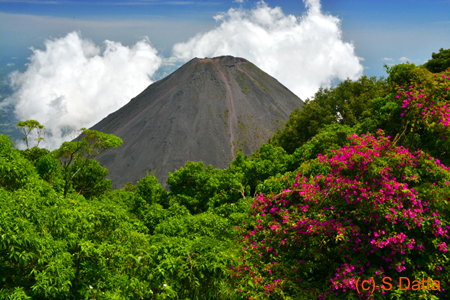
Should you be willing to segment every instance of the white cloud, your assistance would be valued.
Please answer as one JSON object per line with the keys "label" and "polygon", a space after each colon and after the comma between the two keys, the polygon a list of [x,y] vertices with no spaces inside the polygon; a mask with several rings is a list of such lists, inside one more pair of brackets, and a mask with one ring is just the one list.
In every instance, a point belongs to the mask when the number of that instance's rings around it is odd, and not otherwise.
{"label": "white cloud", "polygon": [[244,3],[244,0],[235,0],[232,2],[237,3]]}
{"label": "white cloud", "polygon": [[176,57],[172,57],[168,58],[164,58],[163,61],[163,65],[171,66],[175,66],[178,61]]}
{"label": "white cloud", "polygon": [[400,60],[400,61],[404,63],[408,62],[411,60],[405,57],[402,57],[398,59]]}
{"label": "white cloud", "polygon": [[358,60],[361,61],[365,61],[365,58],[361,57],[358,57]]}
{"label": "white cloud", "polygon": [[186,61],[194,57],[210,57],[224,55],[231,55],[246,58],[265,71],[276,78],[282,83],[303,99],[313,96],[320,86],[329,86],[334,78],[343,80],[347,78],[356,79],[362,74],[363,68],[355,54],[353,44],[342,41],[342,33],[339,19],[333,16],[321,13],[320,0],[304,0],[308,12],[301,16],[285,15],[279,7],[271,8],[261,0],[253,10],[235,9],[231,8],[228,12],[215,16],[216,21],[221,22],[220,26],[206,33],[200,33],[183,43],[176,44],[173,48],[174,56],[181,60]]}
{"label": "white cloud", "polygon": [[393,59],[391,58],[387,58],[385,57],[380,60],[385,61],[393,61]]}
{"label": "white cloud", "polygon": [[141,40],[131,47],[124,46],[120,43],[106,40],[104,50],[101,54],[100,48],[91,41],[83,38],[75,31],[62,38],[44,41],[45,50],[39,50],[32,48],[33,53],[26,71],[22,73],[15,71],[10,75],[11,85],[15,91],[13,95],[6,99],[6,104],[14,104],[16,117],[20,120],[34,119],[38,121],[51,131],[52,137],[47,136],[45,146],[53,149],[59,146],[61,142],[71,140],[70,136],[64,135],[69,130],[77,130],[83,127],[91,127],[109,114],[123,106],[152,83],[151,77],[162,64],[162,59],[157,52],[149,43],[148,39]]}
{"label": "white cloud", "polygon": [[10,63],[6,64],[6,66],[10,67],[16,65],[13,63]]}

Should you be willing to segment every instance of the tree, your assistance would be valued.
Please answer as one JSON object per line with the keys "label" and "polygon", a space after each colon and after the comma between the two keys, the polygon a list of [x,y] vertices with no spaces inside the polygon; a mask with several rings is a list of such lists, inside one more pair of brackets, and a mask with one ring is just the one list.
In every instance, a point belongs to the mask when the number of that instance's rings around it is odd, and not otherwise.
{"label": "tree", "polygon": [[138,181],[138,185],[135,190],[134,195],[137,203],[141,199],[143,203],[147,203],[149,204],[153,203],[157,203],[162,205],[167,208],[168,206],[167,193],[158,181],[156,177],[147,173],[145,177]]}
{"label": "tree", "polygon": [[45,134],[45,127],[35,120],[27,120],[25,121],[19,121],[16,126],[20,129],[25,136],[23,139],[26,143],[27,147],[27,149],[31,149],[29,148],[28,137],[29,135],[34,132],[37,136],[36,140],[37,142],[36,148],[38,146],[40,142],[44,140],[44,138],[45,137],[41,136]]}
{"label": "tree", "polygon": [[124,191],[134,193],[136,191],[137,187],[138,186],[133,185],[133,183],[132,182],[128,182],[124,185],[123,189]]}
{"label": "tree", "polygon": [[173,173],[169,173],[167,182],[170,186],[170,190],[169,201],[174,201],[186,206],[192,214],[196,214],[212,210],[221,206],[226,203],[231,204],[236,202],[241,198],[245,198],[246,192],[243,181],[242,183],[243,174],[239,172],[235,172],[231,169],[227,170],[214,169],[210,164],[206,169],[203,162],[187,162],[186,165]]}
{"label": "tree", "polygon": [[386,65],[384,65],[385,70],[389,75],[387,81],[389,85],[389,89],[391,93],[396,93],[397,87],[402,86],[410,86],[413,81],[417,81],[417,79],[412,73],[413,70],[417,69],[417,65],[408,63],[404,63],[396,65],[389,67]]}
{"label": "tree", "polygon": [[[59,149],[54,150],[53,153],[54,157],[58,158],[63,169],[63,176],[64,184],[63,193],[65,198],[70,188],[73,187],[74,180],[79,173],[87,175],[90,173],[85,170],[89,167],[96,168],[95,170],[97,175],[92,178],[87,182],[83,181],[83,176],[79,176],[77,181],[79,183],[74,187],[78,193],[82,194],[89,190],[92,194],[92,189],[102,182],[107,174],[107,170],[104,168],[99,170],[99,164],[93,161],[97,155],[109,149],[118,147],[123,143],[121,139],[111,134],[107,134],[85,128],[81,128],[82,133],[76,142],[64,142]],[[89,187],[85,186],[88,182]]]}
{"label": "tree", "polygon": [[308,99],[300,112],[297,108],[292,112],[283,130],[279,130],[270,140],[271,144],[282,147],[287,153],[292,154],[299,147],[308,141],[315,135],[326,125],[337,123],[343,125],[354,126],[363,120],[371,117],[370,107],[372,99],[386,96],[389,92],[387,82],[383,78],[377,79],[374,77],[369,78],[363,76],[355,82],[349,79],[342,82],[335,87],[327,88],[320,88],[314,96],[312,100]]}
{"label": "tree", "polygon": [[433,52],[432,57],[432,59],[426,62],[423,66],[431,72],[434,73],[438,73],[446,70],[450,68],[450,49],[445,49],[441,48],[438,53]]}
{"label": "tree", "polygon": [[77,159],[70,167],[72,174],[73,172],[72,181],[72,185],[75,191],[82,195],[88,199],[102,195],[106,190],[110,190],[112,188],[112,184],[111,180],[105,178],[108,174],[108,170],[100,165],[95,159],[86,159],[88,160]]}
{"label": "tree", "polygon": [[251,158],[239,152],[234,161],[231,162],[228,169],[236,174],[242,174],[242,183],[241,194],[249,196],[254,194],[258,185],[262,183],[268,178],[277,174],[283,174],[288,171],[289,165],[286,161],[289,161],[289,156],[283,148],[274,146],[270,144],[263,144],[258,150],[253,153]]}
{"label": "tree", "polygon": [[24,157],[20,151],[14,148],[12,141],[8,137],[4,135],[0,135],[0,188],[3,188],[7,190],[12,190],[21,188],[25,187],[30,177],[37,174],[35,170],[32,163]]}
{"label": "tree", "polygon": [[[436,74],[431,73],[427,70],[418,68],[411,71],[411,74],[414,79],[409,86],[398,86],[396,98],[401,105],[402,111],[400,114],[401,119],[405,119],[410,125],[410,140],[404,145],[411,150],[418,147],[438,158],[445,164],[450,165],[450,144],[448,138],[450,138],[450,70]],[[419,142],[417,136],[422,139]]]}

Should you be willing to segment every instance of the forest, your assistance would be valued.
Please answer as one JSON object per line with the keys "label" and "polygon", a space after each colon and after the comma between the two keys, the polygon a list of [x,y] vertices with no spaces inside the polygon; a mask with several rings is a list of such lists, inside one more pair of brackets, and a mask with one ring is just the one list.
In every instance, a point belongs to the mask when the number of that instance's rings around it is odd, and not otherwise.
{"label": "forest", "polygon": [[450,299],[450,293],[450,214],[450,49],[441,49],[426,63],[418,66],[408,63],[385,67],[386,77],[362,77],[354,81],[348,79],[334,87],[322,88],[299,110],[294,110],[285,126],[248,158],[239,152],[227,169],[215,169],[200,162],[189,162],[168,176],[169,191],[165,190],[152,173],[115,191],[107,177],[108,171],[95,160],[97,154],[121,146],[122,140],[115,136],[83,128],[77,141],[65,142],[53,152],[38,146],[44,137],[45,125],[33,120],[20,121],[16,126],[23,132],[27,150],[16,149],[8,136],[0,134],[0,299],[237,299]]}

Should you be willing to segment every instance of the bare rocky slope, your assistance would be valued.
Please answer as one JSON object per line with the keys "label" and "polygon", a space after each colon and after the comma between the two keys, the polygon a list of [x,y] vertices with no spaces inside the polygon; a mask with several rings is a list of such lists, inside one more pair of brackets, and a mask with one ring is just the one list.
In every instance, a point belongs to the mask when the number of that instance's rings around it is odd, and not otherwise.
{"label": "bare rocky slope", "polygon": [[155,174],[161,184],[165,185],[169,173],[184,166],[187,161],[201,161],[216,168],[226,168],[240,150],[247,155],[258,149],[288,118],[292,110],[303,105],[303,101],[276,80],[245,59],[229,56],[223,56],[215,58],[193,59],[165,78],[152,84],[130,102],[95,125],[91,129],[115,135],[123,139],[123,145],[116,149],[110,150],[98,156],[98,161],[109,170],[108,178],[112,180],[114,188],[119,188],[129,181],[134,183],[146,175],[147,171]]}

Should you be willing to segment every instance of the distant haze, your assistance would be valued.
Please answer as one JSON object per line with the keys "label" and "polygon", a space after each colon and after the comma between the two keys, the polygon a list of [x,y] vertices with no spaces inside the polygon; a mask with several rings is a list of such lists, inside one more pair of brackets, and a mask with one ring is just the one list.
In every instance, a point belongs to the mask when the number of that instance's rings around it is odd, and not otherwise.
{"label": "distant haze", "polygon": [[185,42],[174,45],[172,58],[163,58],[147,38],[130,47],[124,46],[119,42],[105,41],[102,47],[85,38],[78,32],[73,32],[63,37],[45,41],[45,50],[33,50],[27,70],[23,73],[15,71],[10,77],[15,93],[5,100],[5,104],[14,104],[16,108],[15,113],[20,120],[36,119],[48,129],[51,134],[43,145],[51,149],[58,148],[61,142],[73,139],[66,133],[84,127],[89,127],[123,106],[152,83],[155,75],[162,66],[179,65],[195,57],[209,57],[223,55],[231,55],[246,58],[254,63],[264,71],[273,76],[302,99],[313,96],[319,87],[330,85],[333,79],[355,79],[362,75],[363,68],[356,55],[352,44],[343,42],[339,19],[321,12],[320,0],[304,0],[307,10],[303,16],[285,15],[279,7],[272,8],[262,1],[252,10],[232,9],[215,17],[218,23],[217,27],[208,32],[198,34]]}

